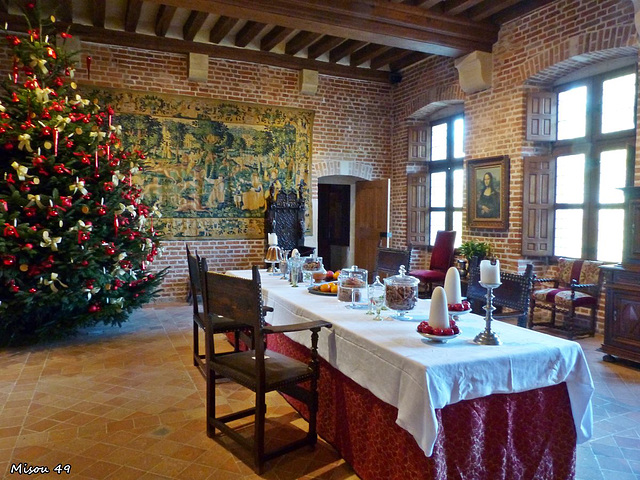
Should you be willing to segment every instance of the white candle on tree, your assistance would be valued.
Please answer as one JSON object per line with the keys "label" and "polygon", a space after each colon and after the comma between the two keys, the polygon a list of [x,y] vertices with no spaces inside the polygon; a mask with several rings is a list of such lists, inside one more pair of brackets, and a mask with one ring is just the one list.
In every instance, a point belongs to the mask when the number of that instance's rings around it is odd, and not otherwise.
{"label": "white candle on tree", "polygon": [[480,283],[485,284],[500,284],[500,271],[499,260],[495,260],[495,264],[490,260],[482,260],[480,267]]}

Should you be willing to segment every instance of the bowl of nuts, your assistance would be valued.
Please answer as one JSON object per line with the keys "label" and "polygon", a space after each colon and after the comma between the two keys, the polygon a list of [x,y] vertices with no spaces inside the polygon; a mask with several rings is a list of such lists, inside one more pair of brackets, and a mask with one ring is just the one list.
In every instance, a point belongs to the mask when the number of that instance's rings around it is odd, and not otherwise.
{"label": "bowl of nuts", "polygon": [[400,266],[399,274],[384,279],[385,289],[385,305],[390,309],[396,311],[396,314],[390,317],[399,320],[413,320],[406,313],[414,308],[418,299],[418,290],[419,280],[415,277],[405,274],[406,270],[404,266]]}

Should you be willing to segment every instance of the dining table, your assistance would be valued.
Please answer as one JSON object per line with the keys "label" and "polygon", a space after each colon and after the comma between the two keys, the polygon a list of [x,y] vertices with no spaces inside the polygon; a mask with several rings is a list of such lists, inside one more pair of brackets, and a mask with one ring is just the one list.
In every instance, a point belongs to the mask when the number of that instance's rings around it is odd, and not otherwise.
{"label": "dining table", "polygon": [[[570,479],[575,477],[576,447],[591,437],[593,424],[592,406],[593,382],[582,347],[576,342],[494,320],[488,325],[501,341],[500,345],[476,344],[473,339],[487,327],[487,318],[471,313],[454,317],[461,333],[445,342],[426,338],[417,331],[418,324],[430,316],[430,300],[418,299],[407,320],[399,320],[392,310],[382,311],[382,320],[375,320],[368,310],[339,300],[336,295],[299,284],[296,288],[280,275],[261,270],[263,304],[274,308],[264,319],[273,326],[316,320],[332,322],[332,328],[321,330],[318,343],[319,366],[317,427],[319,435],[334,446],[362,479],[453,479]],[[301,359],[309,357],[310,335],[304,332],[269,335],[267,348]],[[250,278],[251,270],[231,270],[228,274]],[[305,408],[289,398],[290,403],[305,416]]]}

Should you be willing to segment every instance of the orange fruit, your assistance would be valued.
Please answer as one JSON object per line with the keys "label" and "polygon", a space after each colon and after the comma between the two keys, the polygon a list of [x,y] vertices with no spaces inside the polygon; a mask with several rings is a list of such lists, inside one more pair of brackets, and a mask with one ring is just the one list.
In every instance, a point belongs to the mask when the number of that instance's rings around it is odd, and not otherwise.
{"label": "orange fruit", "polygon": [[331,284],[327,283],[320,285],[320,291],[323,292],[330,292],[331,290]]}
{"label": "orange fruit", "polygon": [[330,289],[331,293],[337,293],[338,289],[338,285],[336,283],[332,283],[329,285],[331,285]]}
{"label": "orange fruit", "polygon": [[334,272],[333,276],[334,280],[337,280],[340,274],[340,270],[338,270]]}

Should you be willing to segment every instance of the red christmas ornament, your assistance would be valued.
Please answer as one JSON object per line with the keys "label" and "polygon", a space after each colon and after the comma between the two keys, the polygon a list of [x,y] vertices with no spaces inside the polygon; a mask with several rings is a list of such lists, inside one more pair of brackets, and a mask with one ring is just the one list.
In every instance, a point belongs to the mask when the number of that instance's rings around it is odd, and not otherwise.
{"label": "red christmas ornament", "polygon": [[101,310],[101,308],[100,306],[96,304],[93,304],[88,307],[88,311],[91,313],[95,313]]}
{"label": "red christmas ornament", "polygon": [[111,245],[107,245],[105,248],[105,252],[109,255],[113,255],[116,253],[116,249]]}
{"label": "red christmas ornament", "polygon": [[3,255],[2,257],[2,261],[5,266],[11,266],[15,264],[16,258],[14,255]]}
{"label": "red christmas ornament", "polygon": [[29,292],[32,293],[32,294],[37,292],[37,290],[36,289],[32,287],[32,288],[29,289]]}
{"label": "red christmas ornament", "polygon": [[5,228],[4,226],[3,234],[5,237],[9,237],[13,236],[19,239],[19,235],[16,228],[13,226],[7,223],[5,223]]}

